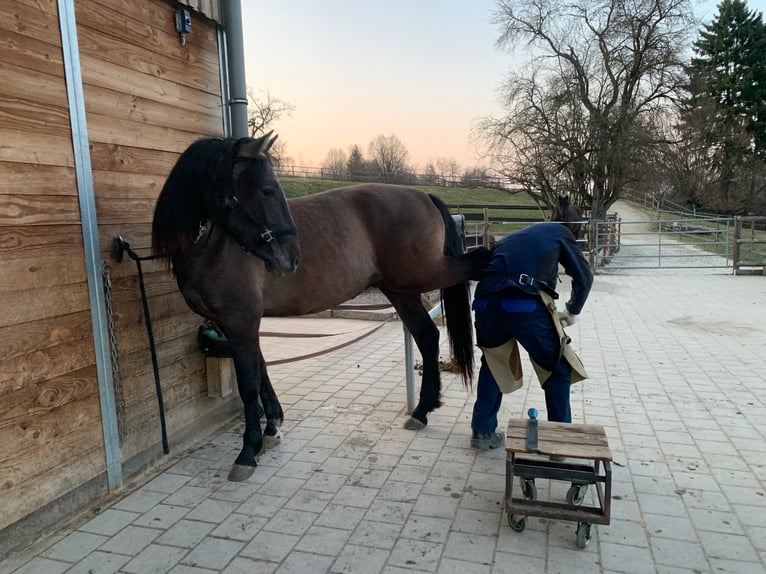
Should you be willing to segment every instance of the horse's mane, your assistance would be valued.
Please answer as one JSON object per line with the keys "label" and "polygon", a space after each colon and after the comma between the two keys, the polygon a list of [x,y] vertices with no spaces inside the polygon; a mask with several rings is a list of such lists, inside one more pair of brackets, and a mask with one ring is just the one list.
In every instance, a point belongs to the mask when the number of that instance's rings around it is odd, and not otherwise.
{"label": "horse's mane", "polygon": [[242,142],[250,141],[250,138],[235,139],[231,138],[203,138],[194,142],[181,154],[169,175],[158,198],[155,208],[152,229],[152,252],[169,262],[174,256],[187,251],[198,237],[200,222],[214,219],[222,210],[227,196],[232,194],[232,177],[235,149]]}
{"label": "horse's mane", "polygon": [[208,217],[206,206],[216,203],[216,198],[205,196],[219,194],[229,184],[231,169],[231,151],[235,141],[218,138],[205,138],[192,143],[180,156],[170,173],[158,198],[154,213],[152,228],[152,252],[169,260],[176,254],[185,251],[194,242],[200,223]]}

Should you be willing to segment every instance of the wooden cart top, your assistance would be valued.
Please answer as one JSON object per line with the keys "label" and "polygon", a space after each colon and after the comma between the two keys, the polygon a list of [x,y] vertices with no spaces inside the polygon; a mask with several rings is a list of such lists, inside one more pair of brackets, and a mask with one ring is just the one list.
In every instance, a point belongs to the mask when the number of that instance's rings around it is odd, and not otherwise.
{"label": "wooden cart top", "polygon": [[612,460],[612,456],[604,429],[601,425],[572,424],[543,421],[538,421],[538,451],[528,451],[526,447],[526,432],[528,419],[510,419],[506,439],[506,452],[526,453],[594,460]]}

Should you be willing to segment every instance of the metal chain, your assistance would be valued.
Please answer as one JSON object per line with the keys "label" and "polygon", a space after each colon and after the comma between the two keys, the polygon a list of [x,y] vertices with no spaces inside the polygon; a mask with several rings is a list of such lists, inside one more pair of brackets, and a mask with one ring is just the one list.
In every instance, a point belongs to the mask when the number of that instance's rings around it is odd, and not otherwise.
{"label": "metal chain", "polygon": [[118,434],[120,447],[128,435],[128,429],[126,415],[126,409],[120,374],[119,354],[116,333],[116,328],[114,320],[114,314],[111,275],[111,269],[107,261],[103,261],[102,266],[102,274],[104,286],[107,317],[107,322],[111,361],[112,373],[112,381],[114,390],[118,428]]}

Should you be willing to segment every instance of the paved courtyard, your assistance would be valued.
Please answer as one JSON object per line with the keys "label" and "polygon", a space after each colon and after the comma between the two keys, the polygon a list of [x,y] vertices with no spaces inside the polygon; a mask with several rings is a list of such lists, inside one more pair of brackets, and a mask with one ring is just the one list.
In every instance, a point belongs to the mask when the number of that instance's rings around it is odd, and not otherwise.
{"label": "paved courtyard", "polygon": [[[766,341],[766,278],[713,274],[678,274],[598,275],[581,319],[569,332],[592,378],[572,388],[573,422],[604,425],[614,457],[611,524],[593,527],[591,543],[583,550],[575,546],[575,523],[529,518],[525,532],[510,530],[504,512],[505,451],[478,452],[470,448],[469,419],[474,398],[453,373],[444,373],[444,405],[431,417],[429,427],[416,433],[401,428],[406,418],[402,326],[391,320],[365,338],[319,357],[272,366],[270,372],[286,412],[283,442],[263,455],[255,474],[245,483],[227,483],[226,476],[240,444],[241,421],[200,440],[189,452],[175,452],[165,466],[108,503],[0,565],[1,574],[114,573],[148,574],[365,573],[643,573],[766,573],[766,381],[763,370]],[[544,418],[544,397],[527,363],[524,389],[505,397],[500,420],[521,416],[535,406]],[[562,500],[567,486],[538,480],[539,496]],[[325,322],[344,319],[306,319]]]}

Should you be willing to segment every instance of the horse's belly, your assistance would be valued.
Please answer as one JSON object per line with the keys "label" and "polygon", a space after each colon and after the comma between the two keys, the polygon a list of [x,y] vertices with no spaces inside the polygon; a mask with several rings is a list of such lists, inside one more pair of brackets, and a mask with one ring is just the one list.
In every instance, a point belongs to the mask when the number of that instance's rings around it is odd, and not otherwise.
{"label": "horse's belly", "polygon": [[265,288],[263,296],[264,302],[264,316],[292,316],[316,313],[329,309],[345,302],[357,296],[376,281],[374,274],[368,273],[351,276],[328,273],[322,276],[296,274],[273,279]]}

